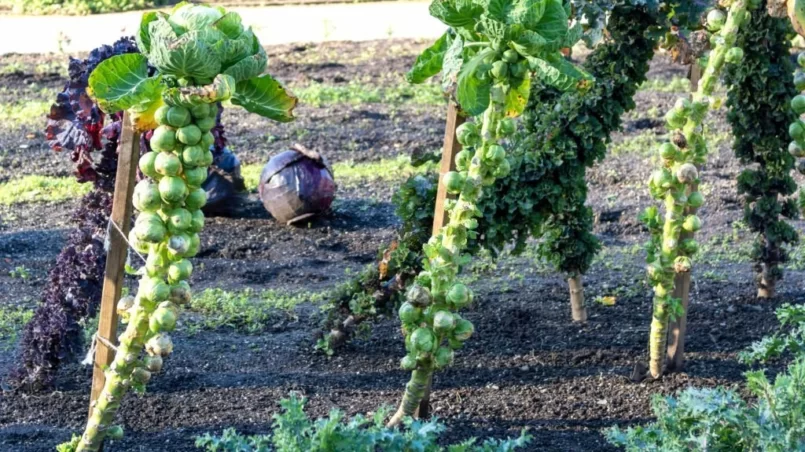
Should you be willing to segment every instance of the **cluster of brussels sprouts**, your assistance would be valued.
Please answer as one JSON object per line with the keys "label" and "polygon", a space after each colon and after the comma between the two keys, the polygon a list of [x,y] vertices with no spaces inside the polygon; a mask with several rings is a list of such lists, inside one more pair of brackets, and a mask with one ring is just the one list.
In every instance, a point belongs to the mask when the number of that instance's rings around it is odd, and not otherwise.
{"label": "cluster of brussels sprouts", "polygon": [[[798,172],[805,175],[805,123],[799,117],[795,122],[791,123],[789,130],[789,134],[792,140],[789,145],[788,149],[790,154],[797,159],[796,167]],[[802,69],[805,68],[805,52],[798,54],[797,61],[800,67],[794,74],[794,83],[797,90],[801,92],[805,90],[805,74]],[[794,97],[791,101],[791,107],[795,114],[800,115],[805,114],[805,95],[799,94]]]}
{"label": "cluster of brussels sprouts", "polygon": [[702,125],[711,106],[711,96],[725,63],[737,63],[743,58],[743,50],[735,46],[738,30],[750,17],[745,0],[738,0],[731,3],[728,16],[722,10],[712,10],[707,17],[707,26],[713,33],[711,40],[713,47],[697,91],[692,100],[681,97],[665,117],[672,140],[659,148],[662,167],[653,172],[648,183],[651,196],[658,201],[663,201],[666,213],[663,221],[657,207],[650,207],[641,216],[641,220],[648,226],[652,237],[647,250],[648,278],[654,290],[654,310],[649,342],[650,352],[649,370],[652,377],[657,378],[662,375],[669,318],[678,314],[682,308],[678,299],[673,297],[675,273],[690,272],[692,265],[691,258],[700,247],[691,235],[702,228],[702,221],[694,212],[704,204],[704,197],[697,189],[699,178],[698,167],[705,163],[707,152],[707,144],[702,133]]}
{"label": "cluster of brussels sprouts", "polygon": [[[473,335],[474,327],[470,321],[463,318],[456,312],[473,302],[473,294],[467,286],[457,281],[458,273],[469,238],[473,237],[481,214],[477,206],[483,187],[493,185],[495,180],[509,174],[510,166],[500,140],[512,135],[517,127],[513,119],[506,117],[506,97],[511,87],[512,69],[522,64],[514,51],[494,52],[497,57],[488,70],[494,81],[490,89],[490,103],[483,115],[480,127],[472,122],[463,123],[457,130],[457,138],[464,148],[455,157],[456,171],[445,173],[443,182],[450,194],[457,195],[457,199],[446,200],[445,207],[449,215],[449,223],[424,246],[426,258],[423,269],[406,293],[406,302],[399,308],[399,316],[402,323],[407,353],[400,363],[402,368],[413,372],[399,409],[388,425],[397,425],[403,417],[414,415],[434,371],[452,364],[455,350]],[[516,74],[522,83],[523,74]]]}

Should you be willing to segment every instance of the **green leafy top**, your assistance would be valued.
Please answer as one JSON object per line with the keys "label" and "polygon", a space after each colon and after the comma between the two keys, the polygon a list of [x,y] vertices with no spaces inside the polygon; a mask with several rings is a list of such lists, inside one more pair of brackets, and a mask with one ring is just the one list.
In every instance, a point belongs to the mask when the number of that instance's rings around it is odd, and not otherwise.
{"label": "green leafy top", "polygon": [[505,52],[511,50],[527,61],[528,67],[509,67],[513,79],[511,85],[518,97],[507,103],[508,114],[513,117],[520,113],[528,99],[528,89],[532,72],[547,84],[563,89],[584,89],[590,85],[590,76],[565,60],[560,53],[561,49],[572,46],[582,38],[583,30],[580,24],[569,27],[570,4],[557,0],[434,0],[430,7],[430,13],[451,28],[418,58],[406,78],[413,83],[420,83],[442,71],[446,90],[456,84],[456,97],[463,110],[472,115],[478,115],[486,109],[493,80],[487,75],[493,62],[498,61]]}
{"label": "green leafy top", "polygon": [[[250,111],[281,122],[293,120],[293,111],[298,100],[269,75],[262,75],[267,65],[267,54],[250,28],[243,26],[240,15],[220,8],[181,2],[168,14],[161,12],[148,12],[143,14],[136,39],[142,54],[123,55],[106,60],[95,69],[89,79],[90,93],[106,111],[129,110],[138,129],[145,130],[154,127],[153,113],[164,101],[190,106],[202,103],[213,103],[230,99]],[[156,69],[157,75],[149,75],[149,65]]]}

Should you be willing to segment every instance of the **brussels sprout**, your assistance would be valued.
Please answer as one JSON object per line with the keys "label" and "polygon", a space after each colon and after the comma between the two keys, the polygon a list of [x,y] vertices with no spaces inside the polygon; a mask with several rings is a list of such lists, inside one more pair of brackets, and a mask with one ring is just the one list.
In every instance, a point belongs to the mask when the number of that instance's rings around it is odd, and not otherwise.
{"label": "brussels sprout", "polygon": [[189,251],[190,241],[189,236],[185,234],[177,234],[170,237],[167,246],[168,250],[172,255],[183,256]]}
{"label": "brussels sprout", "polygon": [[797,61],[798,65],[802,68],[805,68],[805,52],[801,52],[803,53],[799,53],[797,57]]}
{"label": "brussels sprout", "polygon": [[132,370],[131,377],[132,381],[138,384],[144,385],[148,383],[151,377],[151,373],[147,370],[141,367],[137,367]]}
{"label": "brussels sprout", "polygon": [[159,308],[154,311],[149,320],[149,330],[155,333],[168,332],[173,331],[176,325],[176,315],[171,309]]}
{"label": "brussels sprout", "polygon": [[401,359],[401,368],[405,370],[411,371],[417,368],[417,363],[415,357],[408,355],[407,355]]}
{"label": "brussels sprout", "polygon": [[494,162],[500,162],[504,160],[506,156],[505,150],[502,146],[498,145],[491,145],[486,151],[485,156],[487,160]]}
{"label": "brussels sprout", "polygon": [[492,68],[490,73],[494,79],[502,81],[507,77],[509,73],[508,64],[503,61],[496,61],[492,64]]}
{"label": "brussels sprout", "polygon": [[458,171],[468,171],[472,157],[472,153],[467,150],[461,150],[455,157],[456,167]]}
{"label": "brussels sprout", "polygon": [[134,306],[135,302],[135,298],[130,295],[126,295],[119,300],[116,307],[116,312],[120,315],[126,313]]}
{"label": "brussels sprout", "polygon": [[694,164],[688,163],[684,163],[677,169],[676,176],[679,181],[684,184],[688,184],[694,182],[698,179],[698,171]]}
{"label": "brussels sprout", "polygon": [[660,149],[660,154],[662,158],[668,160],[672,160],[676,157],[677,153],[677,148],[674,144],[670,143],[664,143]]}
{"label": "brussels sprout", "polygon": [[191,300],[191,293],[189,284],[185,281],[178,281],[180,282],[170,285],[170,291],[169,300],[173,303],[179,305],[183,305],[188,304]]}
{"label": "brussels sprout", "polygon": [[111,440],[121,440],[124,436],[124,431],[121,425],[115,425],[110,427],[106,431],[106,437]]}
{"label": "brussels sprout", "polygon": [[173,345],[172,341],[168,335],[164,333],[158,333],[145,344],[146,351],[149,355],[156,356],[167,356],[173,351]]}
{"label": "brussels sprout", "polygon": [[528,66],[526,62],[522,60],[514,64],[509,64],[509,70],[510,74],[513,79],[522,79],[529,70]]}
{"label": "brussels sprout", "polygon": [[[497,130],[497,134],[502,137],[507,137],[513,134],[516,130],[516,125],[515,121],[511,118],[502,118],[498,124]],[[502,146],[494,145],[500,147],[502,151]]]}
{"label": "brussels sprout", "polygon": [[685,239],[681,241],[680,246],[682,252],[688,255],[694,255],[698,251],[699,247],[698,242],[692,238],[688,238],[690,239]]}
{"label": "brussels sprout", "polygon": [[157,156],[161,154],[156,152],[148,152],[141,156],[138,163],[138,166],[141,172],[147,176],[153,179],[157,179],[160,175],[155,168],[155,163]]}
{"label": "brussels sprout", "polygon": [[463,347],[464,343],[464,342],[457,339],[450,337],[452,338],[448,338],[448,343],[449,347],[453,350],[457,350]]}
{"label": "brussels sprout", "polygon": [[181,162],[178,157],[178,156],[170,152],[161,152],[155,157],[154,168],[156,172],[164,176],[176,176],[181,172],[182,168]]}
{"label": "brussels sprout", "polygon": [[180,128],[176,131],[176,139],[180,142],[186,145],[195,145],[199,143],[201,139],[202,133],[201,129],[197,126],[193,124],[186,125],[187,126]]}
{"label": "brussels sprout", "polygon": [[655,285],[653,289],[654,289],[655,296],[662,298],[666,297],[668,294],[666,288],[662,284],[659,284]]}
{"label": "brussels sprout", "polygon": [[163,240],[167,232],[166,228],[163,224],[150,221],[135,223],[134,232],[138,239],[144,242],[151,243],[157,243]]}
{"label": "brussels sprout", "polygon": [[168,121],[168,113],[171,107],[167,105],[161,105],[154,113],[154,118],[157,124],[165,125],[169,124]]}
{"label": "brussels sprout", "polygon": [[675,259],[673,264],[674,270],[677,273],[689,272],[692,267],[692,263],[689,257],[685,256],[677,256]]}
{"label": "brussels sprout", "polygon": [[198,234],[195,233],[190,235],[188,247],[187,251],[185,252],[183,256],[188,258],[193,257],[197,254],[200,248],[200,240]]}
{"label": "brussels sprout", "polygon": [[789,144],[788,149],[789,153],[794,157],[799,158],[805,157],[805,149],[802,148],[799,143],[795,141],[791,141]]}
{"label": "brussels sprout", "polygon": [[201,232],[205,223],[205,217],[202,211],[197,209],[191,212],[191,220],[189,228],[190,232],[196,233]]}
{"label": "brussels sprout", "polygon": [[403,323],[407,323],[409,324],[417,322],[421,314],[421,310],[417,308],[409,302],[404,302],[400,307],[398,313],[400,319]]}
{"label": "brussels sprout", "polygon": [[185,181],[190,188],[198,188],[206,181],[208,174],[208,169],[204,167],[197,167],[195,168],[188,168],[184,170],[184,177]]}
{"label": "brussels sprout", "polygon": [[162,124],[167,124],[173,127],[178,128],[184,127],[191,123],[191,118],[190,113],[187,108],[180,106],[172,106],[168,108],[167,117],[165,122],[159,122]]}
{"label": "brussels sprout", "polygon": [[145,368],[151,372],[155,373],[159,373],[162,369],[163,365],[163,361],[162,357],[158,356],[149,356],[144,357],[143,361]]}
{"label": "brussels sprout", "polygon": [[708,30],[712,32],[716,32],[720,31],[722,27],[726,24],[727,16],[722,10],[718,9],[712,9],[707,15],[706,22]]}
{"label": "brussels sprout", "polygon": [[682,226],[685,231],[692,232],[696,232],[701,229],[702,223],[699,217],[695,215],[690,215],[685,218]]}
{"label": "brussels sprout", "polygon": [[177,233],[179,232],[183,232],[191,227],[193,218],[191,213],[187,209],[181,208],[175,208],[165,212],[167,213],[168,227],[169,231]]}
{"label": "brussels sprout", "polygon": [[444,182],[448,193],[455,194],[460,193],[463,187],[465,179],[461,173],[455,171],[451,171],[446,173],[444,177]]}
{"label": "brussels sprout", "polygon": [[675,108],[670,110],[665,117],[667,123],[670,128],[674,129],[683,128],[687,121],[687,118],[684,112]]}
{"label": "brussels sprout", "polygon": [[442,346],[438,348],[434,355],[435,362],[437,367],[442,368],[447,367],[453,364],[454,358],[454,353],[451,348]]}
{"label": "brussels sprout", "polygon": [[456,323],[455,329],[453,331],[453,338],[462,342],[467,340],[471,337],[474,332],[474,325],[469,321],[465,319],[459,319]]}
{"label": "brussels sprout", "polygon": [[[210,116],[211,110],[209,104],[199,104],[194,106],[189,110],[192,116],[197,119],[202,119]],[[217,105],[216,108],[217,110]]]}
{"label": "brussels sprout", "polygon": [[439,311],[435,313],[433,320],[434,331],[438,334],[443,334],[448,333],[454,329],[456,325],[456,321],[455,317],[451,312],[447,311]]}
{"label": "brussels sprout", "polygon": [[689,194],[687,202],[689,206],[693,208],[697,208],[701,207],[704,203],[704,198],[700,191],[696,191]]}
{"label": "brussels sprout", "polygon": [[476,124],[469,122],[462,124],[456,129],[456,135],[459,142],[462,146],[476,146],[480,140],[480,136],[478,128]]}
{"label": "brussels sprout", "polygon": [[738,47],[731,47],[727,52],[725,58],[726,62],[733,64],[738,64],[742,61],[744,56],[744,52],[742,48]]}
{"label": "brussels sprout", "polygon": [[664,188],[668,188],[673,185],[673,177],[668,169],[662,168],[663,169],[655,170],[652,174],[652,181],[656,187]]}
{"label": "brussels sprout", "polygon": [[182,159],[183,163],[191,167],[203,167],[206,159],[206,153],[210,151],[202,144],[197,144],[195,145],[187,146],[182,152]]}
{"label": "brussels sprout", "polygon": [[149,252],[150,248],[150,244],[142,240],[137,236],[136,232],[133,228],[128,235],[128,243],[133,249],[139,253],[145,253]]}
{"label": "brussels sprout", "polygon": [[805,113],[805,96],[801,95],[797,95],[792,99],[791,103],[791,107],[794,112],[798,115]]}
{"label": "brussels sprout", "polygon": [[789,133],[790,137],[794,140],[802,140],[805,136],[805,124],[799,120],[794,121],[789,127]]}
{"label": "brussels sprout", "polygon": [[207,196],[206,191],[200,188],[197,188],[188,194],[185,199],[185,207],[190,211],[201,209],[205,205],[207,200]]}
{"label": "brussels sprout", "polygon": [[472,292],[467,286],[462,283],[455,283],[448,292],[447,297],[448,301],[454,305],[456,309],[460,309],[468,305],[472,300]]}
{"label": "brussels sprout", "polygon": [[150,141],[151,148],[155,151],[162,152],[170,152],[176,147],[176,135],[174,129],[168,126],[162,125],[155,129]]}
{"label": "brussels sprout", "polygon": [[167,300],[170,294],[170,288],[161,278],[147,277],[143,277],[140,281],[138,295],[142,298],[154,302],[159,302]]}
{"label": "brussels sprout", "polygon": [[433,350],[435,343],[435,339],[433,334],[429,328],[417,328],[411,335],[411,341],[415,351],[419,352],[428,353]]}
{"label": "brussels sprout", "polygon": [[190,261],[186,259],[183,259],[171,264],[168,269],[168,275],[170,283],[174,283],[183,280],[187,280],[191,276],[193,267]]}
{"label": "brussels sprout", "polygon": [[797,91],[805,91],[805,73],[799,70],[797,70],[794,76],[794,81],[795,87]]}
{"label": "brussels sprout", "polygon": [[196,125],[200,131],[200,132],[205,133],[203,132],[208,132],[213,128],[214,128],[216,124],[216,120],[215,116],[208,116],[210,117],[203,118],[196,121]]}
{"label": "brussels sprout", "polygon": [[206,149],[209,149],[215,142],[215,138],[214,136],[210,131],[203,133],[200,144]]}
{"label": "brussels sprout", "polygon": [[184,181],[180,177],[172,176],[168,176],[161,179],[158,186],[160,195],[163,201],[170,204],[178,203],[188,196],[188,188]]}
{"label": "brussels sprout", "polygon": [[141,212],[151,212],[160,208],[162,202],[159,191],[158,186],[148,180],[141,180],[135,187],[132,198],[133,206]]}
{"label": "brussels sprout", "polygon": [[503,52],[503,60],[507,63],[515,63],[519,60],[519,55],[516,51],[512,49],[509,49]]}
{"label": "brussels sprout", "polygon": [[507,159],[503,159],[503,160],[499,162],[493,173],[495,178],[503,178],[507,177],[510,173],[511,169],[511,165]]}
{"label": "brussels sprout", "polygon": [[430,291],[426,288],[418,284],[414,284],[409,287],[406,293],[406,299],[412,304],[417,307],[421,308],[426,307],[431,304],[431,296]]}

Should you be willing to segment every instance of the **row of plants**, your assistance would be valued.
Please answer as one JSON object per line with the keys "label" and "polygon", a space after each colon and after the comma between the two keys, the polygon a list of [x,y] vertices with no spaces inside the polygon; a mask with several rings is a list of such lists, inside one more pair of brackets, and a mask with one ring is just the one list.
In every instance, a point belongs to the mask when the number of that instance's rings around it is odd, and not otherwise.
{"label": "row of plants", "polygon": [[176,0],[13,0],[11,4],[15,13],[40,15],[57,14],[79,15],[120,12],[137,10],[175,4]]}

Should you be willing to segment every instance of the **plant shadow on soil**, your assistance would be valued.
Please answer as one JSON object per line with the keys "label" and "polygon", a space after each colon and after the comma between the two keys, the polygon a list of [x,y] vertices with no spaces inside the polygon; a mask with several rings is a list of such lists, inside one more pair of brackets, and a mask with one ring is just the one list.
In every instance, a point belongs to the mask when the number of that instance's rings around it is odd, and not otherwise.
{"label": "plant shadow on soil", "polygon": [[[746,368],[736,361],[736,353],[778,326],[773,310],[784,302],[803,302],[802,270],[789,270],[774,302],[756,302],[750,263],[725,259],[700,264],[695,271],[685,372],[637,384],[628,380],[634,363],[645,359],[651,312],[650,291],[644,284],[644,253],[627,251],[646,240],[645,232],[635,219],[639,210],[651,204],[644,183],[653,166],[649,150],[613,155],[589,173],[590,203],[598,217],[595,229],[607,248],[584,280],[590,318],[587,325],[571,324],[566,281],[529,255],[505,258],[497,265],[467,272],[478,302],[465,314],[476,326],[476,334],[458,354],[454,366],[435,375],[432,411],[449,426],[443,440],[512,436],[527,427],[534,438],[531,451],[613,451],[599,432],[605,427],[650,421],[650,400],[653,394],[670,394],[691,385],[740,387]],[[250,335],[227,329],[175,334],[176,350],[144,395],[125,398],[118,419],[127,432],[123,440],[108,444],[107,451],[192,451],[194,436],[232,426],[245,433],[267,433],[279,401],[294,390],[309,398],[307,410],[320,417],[336,406],[351,415],[397,404],[408,375],[397,365],[404,352],[397,318],[381,319],[331,359],[313,352],[313,338],[321,317],[317,304],[304,303],[290,318],[279,318],[259,334]],[[308,224],[288,228],[274,223],[251,194],[245,202],[239,218],[209,217],[192,282],[195,291],[207,288],[307,291],[323,291],[349,278],[347,273],[374,261],[379,248],[392,240],[397,222],[389,202],[395,183],[371,181],[341,188],[332,213]],[[337,161],[366,161],[440,147],[443,107],[368,104],[305,107],[296,123],[277,126],[237,112],[228,112],[225,120],[233,149],[244,162],[254,163],[297,140]],[[76,203],[12,206],[0,212],[0,305],[34,306],[68,227],[67,216]],[[59,373],[55,392],[31,395],[20,392],[0,392],[0,450],[29,452],[49,450],[83,428],[87,411],[90,368],[71,363]],[[411,41],[385,43],[338,43],[270,48],[279,80],[340,83],[362,73],[382,84],[389,67],[402,72],[423,44]],[[732,232],[742,213],[733,182],[740,168],[727,144],[713,150],[704,178],[708,203],[701,214],[706,225],[701,239],[705,244]],[[0,181],[14,173],[66,175],[67,160],[45,152],[43,137],[21,138],[23,130],[0,131],[0,144],[10,152],[1,157],[14,168],[0,171]],[[648,132],[662,138],[662,124],[648,112],[670,108],[678,94],[643,90],[637,96],[638,111],[627,118],[623,132],[614,137],[615,146]],[[660,81],[684,75],[684,70],[658,56],[649,76]],[[33,277],[26,282],[7,274],[19,264],[31,269]],[[13,364],[13,350],[0,353],[0,375]],[[713,131],[727,131],[723,110],[713,115]],[[597,297],[616,296],[614,307],[596,303]],[[17,148],[21,142],[29,143],[33,159]],[[333,56],[337,61],[318,61],[315,53]],[[369,64],[362,58],[367,52],[380,55]],[[268,144],[266,131],[279,138]]]}

